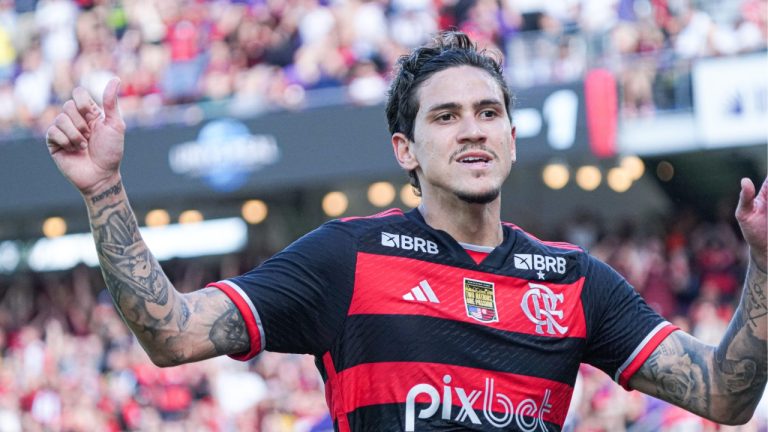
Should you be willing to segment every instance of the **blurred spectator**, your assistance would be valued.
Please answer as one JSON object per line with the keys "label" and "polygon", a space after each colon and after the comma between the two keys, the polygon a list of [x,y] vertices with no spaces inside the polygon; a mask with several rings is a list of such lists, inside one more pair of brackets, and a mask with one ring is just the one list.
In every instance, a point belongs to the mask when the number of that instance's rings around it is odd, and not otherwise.
{"label": "blurred spectator", "polygon": [[[113,74],[122,78],[120,103],[129,125],[184,121],[186,109],[162,110],[175,104],[214,103],[239,114],[257,113],[265,109],[295,108],[327,99],[308,97],[304,91],[354,85],[363,89],[342,90],[356,103],[377,103],[385,75],[403,52],[429,39],[438,29],[458,28],[470,34],[483,47],[505,53],[507,77],[514,87],[578,80],[592,65],[609,66],[617,75],[620,87],[624,115],[649,115],[657,109],[690,108],[690,61],[699,57],[765,50],[768,33],[766,0],[741,0],[737,3],[654,0],[571,0],[560,2],[496,0],[356,0],[341,2],[307,0],[243,2],[229,1],[152,0],[102,2],[65,0],[19,1],[0,0],[0,92],[6,94],[10,83],[15,98],[5,98],[0,107],[0,132],[18,129],[41,133],[75,85],[84,85],[98,98],[105,83]],[[266,74],[279,82],[274,86],[258,84]],[[372,74],[369,62],[376,64],[376,74]],[[338,96],[327,101],[344,101]]]}
{"label": "blurred spectator", "polygon": [[376,65],[371,61],[357,61],[350,71],[349,86],[349,97],[354,104],[371,105],[384,102],[388,86],[387,83],[377,70]]}
{"label": "blurred spectator", "polygon": [[78,20],[78,10],[76,4],[68,0],[43,0],[38,5],[35,12],[36,32],[40,35],[43,57],[46,63],[53,64],[60,62],[71,62],[78,53],[78,41],[75,34],[75,25]]}

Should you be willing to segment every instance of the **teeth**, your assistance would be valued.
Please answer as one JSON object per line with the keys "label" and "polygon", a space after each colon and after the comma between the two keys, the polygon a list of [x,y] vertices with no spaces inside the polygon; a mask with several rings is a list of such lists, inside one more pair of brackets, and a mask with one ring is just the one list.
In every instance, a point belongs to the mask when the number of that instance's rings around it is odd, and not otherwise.
{"label": "teeth", "polygon": [[469,157],[471,158],[466,158],[461,160],[461,162],[466,163],[480,162],[484,162],[485,160],[485,159],[474,157]]}

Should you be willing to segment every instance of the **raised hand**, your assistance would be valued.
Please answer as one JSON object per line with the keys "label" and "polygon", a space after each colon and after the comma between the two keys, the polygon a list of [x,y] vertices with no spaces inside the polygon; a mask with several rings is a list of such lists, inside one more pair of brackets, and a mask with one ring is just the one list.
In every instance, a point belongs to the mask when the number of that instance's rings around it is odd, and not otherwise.
{"label": "raised hand", "polygon": [[738,204],[735,215],[741,229],[744,238],[750,246],[750,250],[755,263],[764,273],[767,269],[768,251],[768,178],[764,181],[759,192],[755,193],[755,187],[751,180],[745,178],[741,180],[741,190]]}
{"label": "raised hand", "polygon": [[83,87],[73,89],[72,98],[63,104],[62,111],[48,129],[46,135],[46,143],[50,153],[59,170],[84,196],[97,192],[105,186],[119,179],[119,166],[123,156],[125,125],[117,104],[117,98],[120,81],[116,77],[108,82],[103,95],[103,110]]}

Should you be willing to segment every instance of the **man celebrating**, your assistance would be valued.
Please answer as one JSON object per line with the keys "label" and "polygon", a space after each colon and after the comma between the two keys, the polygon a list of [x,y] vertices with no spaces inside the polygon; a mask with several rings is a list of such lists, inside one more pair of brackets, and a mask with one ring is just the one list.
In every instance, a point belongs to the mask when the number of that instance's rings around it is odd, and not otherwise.
{"label": "man celebrating", "polygon": [[105,90],[103,110],[79,87],[47,133],[48,148],[60,171],[83,193],[106,284],[121,315],[157,366],[171,366],[225,354],[246,361],[264,350],[313,354],[325,383],[328,404],[337,431],[494,430],[544,431],[562,429],[580,362],[600,368],[626,388],[640,390],[722,424],[740,424],[750,419],[766,384],[766,310],[767,214],[768,188],[765,183],[757,194],[751,181],[744,179],[736,215],[751,255],[741,302],[720,345],[708,346],[670,324],[650,309],[629,284],[609,267],[573,245],[541,241],[500,219],[500,189],[515,160],[515,128],[511,122],[511,98],[498,61],[476,47],[465,34],[452,32],[400,59],[386,108],[395,157],[423,198],[419,208],[407,213],[394,209],[368,218],[347,218],[326,223],[248,273],[184,295],[175,290],[142,240],[119,175],[126,127],[117,108],[118,80],[111,81]]}

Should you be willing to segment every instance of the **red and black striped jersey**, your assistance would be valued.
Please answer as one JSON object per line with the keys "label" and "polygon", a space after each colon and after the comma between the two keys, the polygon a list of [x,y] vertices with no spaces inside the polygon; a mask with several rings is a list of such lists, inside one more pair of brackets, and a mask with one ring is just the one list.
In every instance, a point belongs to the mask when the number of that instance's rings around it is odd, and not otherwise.
{"label": "red and black striped jersey", "polygon": [[557,431],[562,430],[580,363],[595,365],[624,386],[655,348],[675,327],[651,310],[631,286],[611,268],[572,244],[541,241],[511,224],[503,224],[504,242],[478,263],[450,235],[427,225],[418,211],[391,210],[372,217],[343,219],[326,223],[248,273],[212,284],[227,293],[245,318],[251,340],[250,351],[234,358],[248,360],[263,350],[313,354],[325,382],[328,405],[337,431],[391,431],[482,430]]}

